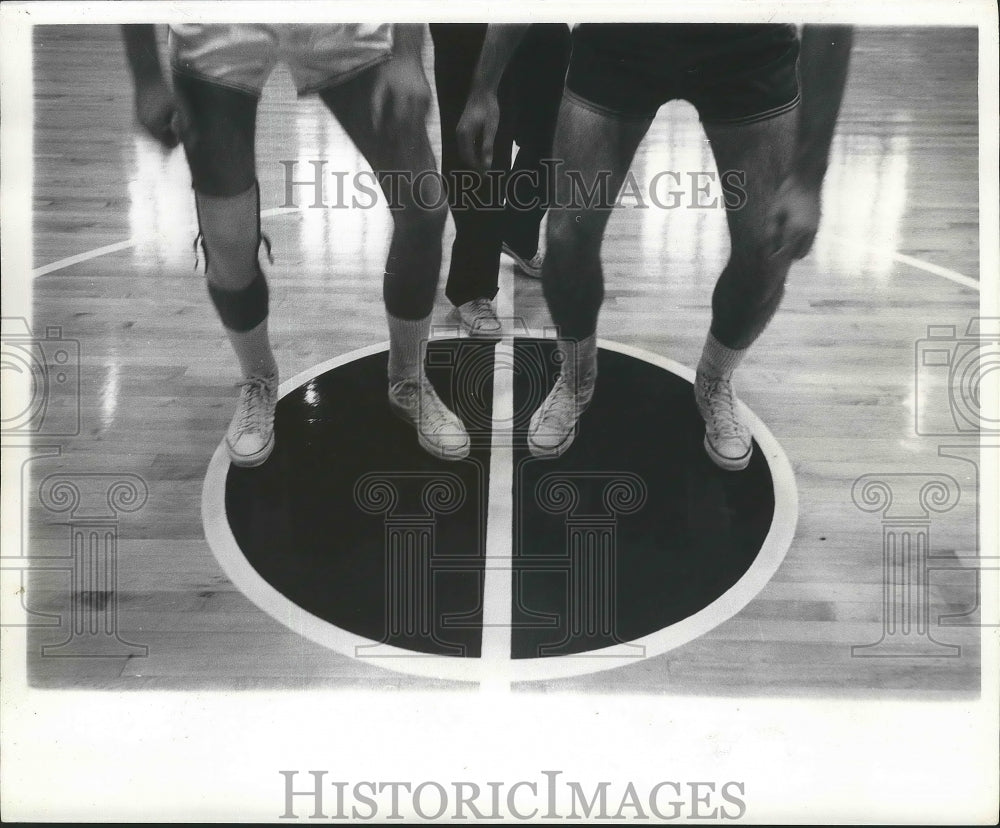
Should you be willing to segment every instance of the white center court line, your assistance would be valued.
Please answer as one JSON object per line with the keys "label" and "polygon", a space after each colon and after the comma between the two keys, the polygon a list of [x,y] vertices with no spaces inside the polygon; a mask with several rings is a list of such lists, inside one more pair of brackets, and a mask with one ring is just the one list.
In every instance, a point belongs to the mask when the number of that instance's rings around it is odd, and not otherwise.
{"label": "white center court line", "polygon": [[499,289],[496,299],[497,314],[505,326],[505,336],[496,344],[494,354],[492,426],[484,581],[482,650],[481,657],[485,670],[480,689],[489,692],[508,692],[510,687],[512,582],[513,456],[512,436],[513,426],[513,273],[504,261],[499,274]]}
{"label": "white center court line", "polygon": [[[578,656],[511,659],[512,560],[509,544],[511,539],[513,455],[509,441],[499,438],[494,441],[493,478],[487,510],[493,521],[488,529],[483,616],[487,631],[480,659],[423,654],[353,633],[316,616],[294,603],[255,570],[232,533],[227,514],[226,483],[230,465],[225,439],[220,441],[210,463],[202,489],[202,519],[206,540],[228,579],[260,609],[296,633],[357,661],[416,676],[478,683],[481,691],[498,697],[509,693],[513,682],[547,680],[588,674],[636,663],[637,651],[649,658],[686,644],[731,618],[759,594],[780,566],[795,534],[798,512],[797,491],[792,467],[779,443],[752,411],[742,410],[770,469],[774,488],[774,512],[769,532],[749,569],[727,592],[693,615],[628,643],[582,653]],[[388,350],[389,343],[383,341],[319,363],[283,382],[278,393],[282,398],[314,379],[340,367]],[[659,355],[601,338],[597,347],[646,362],[693,383],[694,370]],[[497,373],[498,400],[512,401],[510,365],[505,363]],[[509,437],[511,403],[498,403],[493,409],[503,435]],[[516,325],[515,333],[536,339],[548,334]],[[508,335],[503,352],[509,356],[513,345]]]}

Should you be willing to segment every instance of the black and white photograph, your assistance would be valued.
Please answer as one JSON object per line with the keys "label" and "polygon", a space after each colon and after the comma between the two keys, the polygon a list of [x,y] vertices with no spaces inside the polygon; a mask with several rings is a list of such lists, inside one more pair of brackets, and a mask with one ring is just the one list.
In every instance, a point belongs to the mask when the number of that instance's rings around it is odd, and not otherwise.
{"label": "black and white photograph", "polygon": [[0,806],[5,822],[634,822],[996,824],[1000,803],[1000,523],[1000,263],[997,6],[990,2],[807,2],[402,4],[319,2],[5,2],[0,10],[2,113],[2,565],[0,569]]}

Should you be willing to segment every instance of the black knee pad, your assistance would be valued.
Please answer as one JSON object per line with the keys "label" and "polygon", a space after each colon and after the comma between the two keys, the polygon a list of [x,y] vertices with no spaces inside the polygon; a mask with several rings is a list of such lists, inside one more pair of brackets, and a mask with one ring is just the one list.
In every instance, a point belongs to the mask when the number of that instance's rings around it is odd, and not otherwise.
{"label": "black knee pad", "polygon": [[228,329],[239,332],[250,331],[267,318],[269,310],[269,291],[263,271],[258,267],[256,276],[246,287],[235,291],[225,290],[207,281],[208,292],[223,324]]}
{"label": "black knee pad", "polygon": [[383,301],[388,312],[399,319],[416,320],[425,318],[432,312],[436,291],[436,281],[422,282],[386,271],[383,277]]}
{"label": "black knee pad", "polygon": [[559,328],[561,336],[572,339],[583,339],[589,336],[595,331],[604,293],[602,277],[598,273],[597,278],[588,283],[561,280],[546,272],[543,277],[543,293],[552,318]]}

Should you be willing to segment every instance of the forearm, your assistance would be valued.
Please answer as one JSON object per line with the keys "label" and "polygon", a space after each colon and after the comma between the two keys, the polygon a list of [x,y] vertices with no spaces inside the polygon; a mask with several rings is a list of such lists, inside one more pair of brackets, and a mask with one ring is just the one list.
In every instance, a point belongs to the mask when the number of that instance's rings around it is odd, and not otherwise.
{"label": "forearm", "polygon": [[125,24],[120,27],[129,67],[134,79],[138,83],[146,81],[163,80],[163,74],[159,54],[155,26],[151,24]]}
{"label": "forearm", "polygon": [[825,175],[833,136],[845,88],[854,31],[851,26],[829,26],[805,25],[801,37],[800,71],[802,101],[800,106],[797,145],[793,169],[796,176],[811,186],[819,187]]}
{"label": "forearm", "polygon": [[393,52],[396,56],[414,59],[418,64],[422,64],[422,52],[426,28],[426,24],[394,24],[393,29]]}
{"label": "forearm", "polygon": [[526,33],[529,24],[489,24],[475,72],[472,87],[472,94],[496,93],[505,70],[514,52]]}

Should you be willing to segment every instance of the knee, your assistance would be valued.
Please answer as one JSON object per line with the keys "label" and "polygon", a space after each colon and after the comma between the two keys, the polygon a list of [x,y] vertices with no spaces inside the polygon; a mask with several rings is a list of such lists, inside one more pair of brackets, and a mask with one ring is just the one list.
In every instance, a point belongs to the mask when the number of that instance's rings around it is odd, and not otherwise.
{"label": "knee", "polygon": [[599,255],[601,238],[600,230],[588,221],[589,215],[578,210],[557,209],[553,208],[549,211],[546,235],[546,256],[554,256],[556,260],[565,260],[585,256]]}
{"label": "knee", "polygon": [[238,195],[226,197],[212,196],[199,191],[195,193],[198,216],[198,221],[207,258],[207,272],[209,280],[226,289],[233,290],[243,288],[257,273],[256,260],[259,238],[258,196],[256,187],[252,186]]}
{"label": "knee", "polygon": [[392,75],[386,93],[393,104],[387,106],[388,101],[383,101],[384,125],[391,134],[408,136],[426,130],[426,120],[430,110],[433,95],[422,70],[417,70],[420,76],[402,82],[397,75]]}
{"label": "knee", "polygon": [[783,291],[792,260],[786,252],[774,250],[770,240],[762,233],[759,237],[755,237],[746,242],[733,244],[729,265],[738,284],[742,285],[747,292],[766,298],[778,295]]}
{"label": "knee", "polygon": [[430,196],[423,187],[414,197],[405,199],[393,215],[395,227],[411,236],[417,241],[427,244],[440,244],[449,212],[446,196]]}

